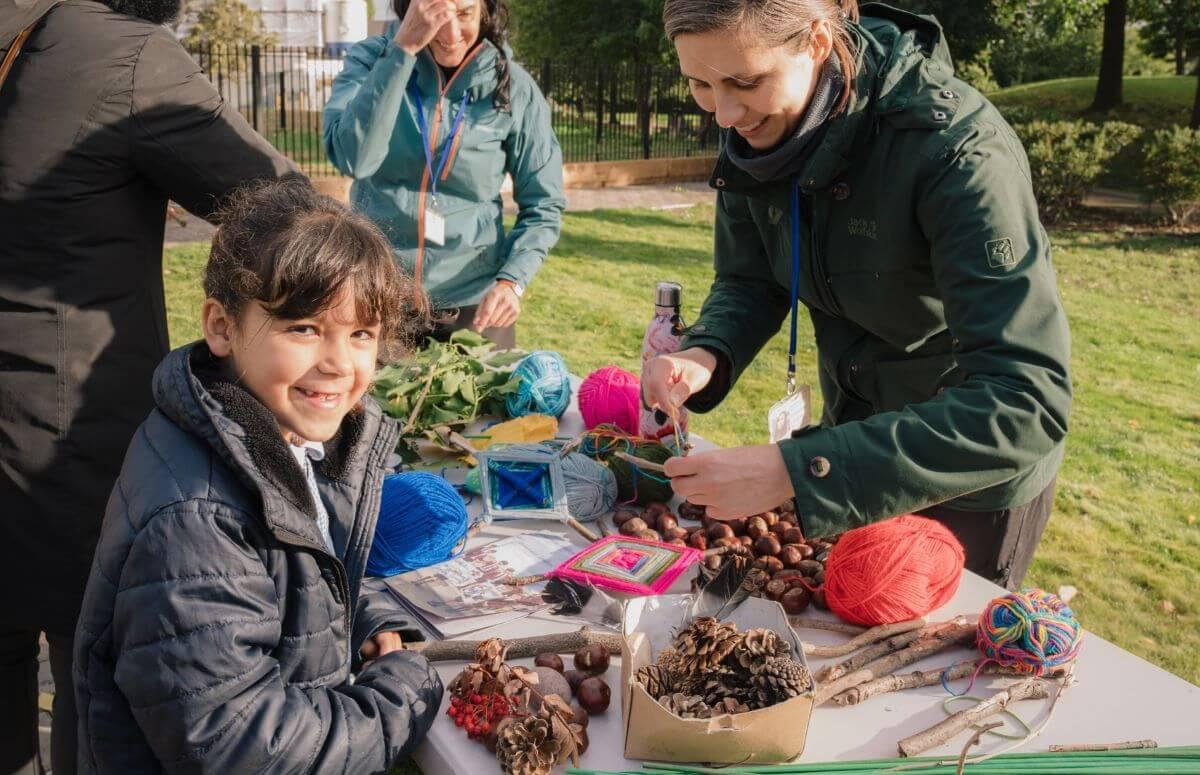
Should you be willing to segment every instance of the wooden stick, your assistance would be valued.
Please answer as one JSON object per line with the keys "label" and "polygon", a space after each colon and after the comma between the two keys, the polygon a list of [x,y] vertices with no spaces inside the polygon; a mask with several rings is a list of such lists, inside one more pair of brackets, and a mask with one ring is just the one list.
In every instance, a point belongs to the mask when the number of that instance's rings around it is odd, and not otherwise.
{"label": "wooden stick", "polygon": [[[833,702],[840,706],[855,705],[880,694],[940,684],[944,673],[946,681],[958,680],[972,675],[978,667],[978,661],[968,660],[942,669],[923,671],[916,671],[906,674],[891,674],[855,686],[833,697]],[[980,675],[1022,676],[1019,671],[993,663],[989,663],[980,670]]]}
{"label": "wooden stick", "polygon": [[[917,631],[927,624],[924,618],[891,624],[879,625],[859,634],[846,643],[839,646],[814,646],[810,649],[806,647],[805,653],[816,658],[831,658],[849,655],[871,644],[902,634]],[[817,680],[827,680],[819,676]]]}
{"label": "wooden stick", "polygon": [[661,464],[656,463],[643,459],[622,451],[616,451],[613,455],[639,468],[645,470],[665,474],[665,467]]}
{"label": "wooden stick", "polygon": [[969,750],[979,742],[983,735],[992,730],[1004,726],[1003,722],[994,722],[978,728],[968,741],[962,750],[957,763],[956,775],[963,775],[965,768],[965,761]]}
{"label": "wooden stick", "polygon": [[573,517],[567,517],[565,523],[590,542],[595,542],[599,540],[598,536]]}
{"label": "wooden stick", "polygon": [[542,582],[547,580],[546,574],[533,574],[535,575],[519,576],[515,577],[511,576],[502,581],[503,584],[511,586],[522,586]]}
{"label": "wooden stick", "polygon": [[[516,659],[533,657],[540,653],[572,653],[584,646],[598,644],[606,646],[611,652],[620,654],[622,639],[619,634],[599,632],[584,627],[577,631],[507,640],[507,659]],[[432,662],[442,661],[471,660],[482,640],[447,640],[424,643],[407,643],[404,648],[418,651]]]}
{"label": "wooden stick", "polygon": [[[834,681],[865,666],[878,659],[908,646],[922,637],[923,631],[917,630],[899,634],[864,648],[841,662],[824,666],[814,677],[818,683],[826,683]],[[805,653],[811,656],[817,656],[806,648]]]}
{"label": "wooden stick", "polygon": [[1150,749],[1158,747],[1157,741],[1150,739],[1113,743],[1091,744],[1050,745],[1048,751],[1053,752],[1095,752],[1121,750]]}
{"label": "wooden stick", "polygon": [[845,690],[887,674],[939,652],[951,646],[968,643],[974,638],[976,627],[974,622],[968,623],[960,616],[958,620],[932,634],[923,636],[904,648],[874,661],[857,670],[829,683],[819,685],[816,695],[815,704],[820,706]]}
{"label": "wooden stick", "polygon": [[812,629],[836,632],[853,635],[857,635],[866,631],[866,628],[859,626],[837,621],[809,617],[795,616],[788,616],[791,627],[798,629]]}
{"label": "wooden stick", "polygon": [[975,706],[957,713],[928,729],[903,739],[898,744],[898,750],[902,758],[916,756],[949,740],[965,729],[978,723],[984,719],[1004,710],[1012,703],[1025,699],[1043,699],[1049,696],[1045,683],[1038,678],[1029,677],[997,693]]}

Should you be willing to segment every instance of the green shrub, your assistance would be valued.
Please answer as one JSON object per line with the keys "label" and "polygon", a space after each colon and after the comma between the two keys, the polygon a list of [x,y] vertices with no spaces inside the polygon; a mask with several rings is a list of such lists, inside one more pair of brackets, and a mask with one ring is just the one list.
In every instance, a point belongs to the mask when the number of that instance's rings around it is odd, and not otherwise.
{"label": "green shrub", "polygon": [[1034,121],[1013,125],[1024,146],[1030,162],[1034,190],[1042,217],[1046,222],[1052,222],[1076,208],[1106,169],[1106,164],[1124,148],[1138,138],[1142,131],[1138,126],[1119,122],[1108,122],[1101,125],[1079,121]]}
{"label": "green shrub", "polygon": [[1156,131],[1146,143],[1144,163],[1142,173],[1144,185],[1152,198],[1166,207],[1173,223],[1186,222],[1200,207],[1200,131],[1181,127]]}

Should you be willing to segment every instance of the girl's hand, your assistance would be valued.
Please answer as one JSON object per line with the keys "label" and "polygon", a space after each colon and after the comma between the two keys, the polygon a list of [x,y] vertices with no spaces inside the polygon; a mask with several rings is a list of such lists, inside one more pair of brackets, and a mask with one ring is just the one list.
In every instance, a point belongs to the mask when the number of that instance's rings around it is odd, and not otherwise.
{"label": "girl's hand", "polygon": [[694,504],[706,506],[707,515],[715,519],[728,520],[755,515],[775,508],[796,495],[779,447],[772,444],[694,453],[685,457],[670,457],[664,465],[674,492]]}
{"label": "girl's hand", "polygon": [[671,416],[672,410],[682,406],[690,396],[704,388],[711,379],[717,364],[716,355],[702,348],[694,347],[669,355],[656,356],[643,367],[641,378],[642,400],[649,408],[661,410]]}
{"label": "girl's hand", "polygon": [[402,640],[398,632],[379,632],[363,643],[360,653],[365,663],[383,656],[390,652],[403,649]]}
{"label": "girl's hand", "polygon": [[457,12],[455,0],[413,0],[405,15],[395,36],[394,43],[413,57],[430,43],[442,27],[453,19]]}
{"label": "girl's hand", "polygon": [[512,325],[518,319],[521,310],[520,301],[513,287],[505,282],[497,282],[491,289],[479,305],[476,312],[472,327],[476,332],[482,332],[488,328],[502,328]]}

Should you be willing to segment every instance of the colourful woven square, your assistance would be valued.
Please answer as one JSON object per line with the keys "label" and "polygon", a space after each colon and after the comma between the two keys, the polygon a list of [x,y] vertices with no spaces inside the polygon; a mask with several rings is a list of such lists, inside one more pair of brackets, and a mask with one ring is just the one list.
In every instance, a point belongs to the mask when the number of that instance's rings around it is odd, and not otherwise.
{"label": "colourful woven square", "polygon": [[566,578],[594,586],[637,595],[655,595],[667,591],[679,575],[702,559],[702,552],[692,548],[621,536],[609,536],[589,546],[555,569],[548,575]]}

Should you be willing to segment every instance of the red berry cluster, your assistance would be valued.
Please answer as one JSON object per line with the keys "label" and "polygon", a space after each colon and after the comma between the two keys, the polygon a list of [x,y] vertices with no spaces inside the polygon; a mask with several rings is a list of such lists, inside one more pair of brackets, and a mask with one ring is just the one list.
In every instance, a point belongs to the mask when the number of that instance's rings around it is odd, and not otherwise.
{"label": "red berry cluster", "polygon": [[517,698],[509,699],[500,694],[492,694],[486,695],[474,694],[467,697],[452,696],[447,714],[454,720],[456,725],[465,729],[471,739],[480,740],[492,730],[494,723],[507,716],[514,715],[517,708]]}

